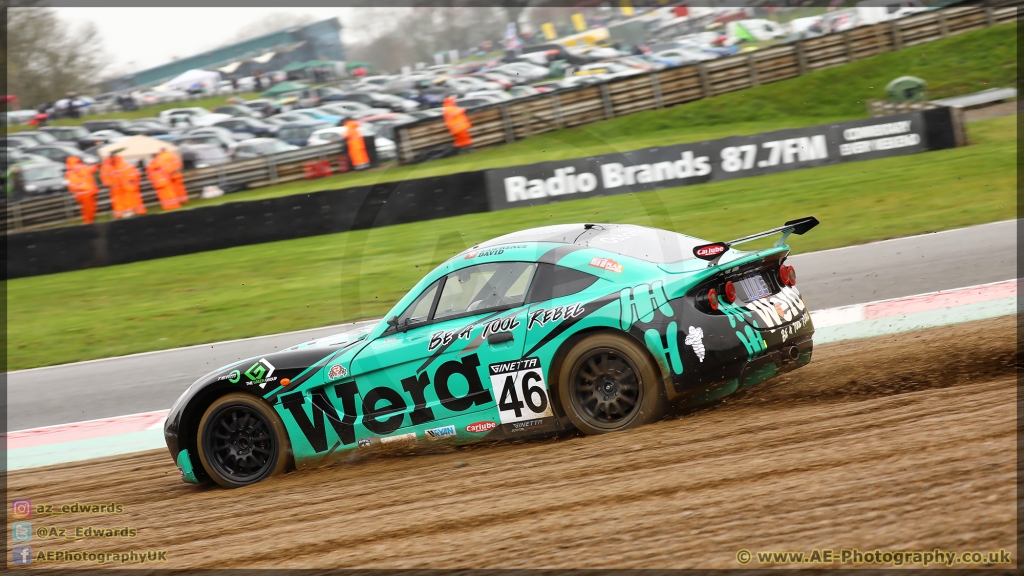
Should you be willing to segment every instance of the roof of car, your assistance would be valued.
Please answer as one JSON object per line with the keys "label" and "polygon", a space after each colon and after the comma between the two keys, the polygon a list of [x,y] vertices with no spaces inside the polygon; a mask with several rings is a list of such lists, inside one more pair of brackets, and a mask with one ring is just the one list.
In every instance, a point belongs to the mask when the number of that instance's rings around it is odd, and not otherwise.
{"label": "roof of car", "polygon": [[316,125],[329,124],[330,123],[324,120],[308,119],[310,120],[305,120],[293,121],[287,122],[281,125],[282,128],[289,127],[296,127],[311,126]]}

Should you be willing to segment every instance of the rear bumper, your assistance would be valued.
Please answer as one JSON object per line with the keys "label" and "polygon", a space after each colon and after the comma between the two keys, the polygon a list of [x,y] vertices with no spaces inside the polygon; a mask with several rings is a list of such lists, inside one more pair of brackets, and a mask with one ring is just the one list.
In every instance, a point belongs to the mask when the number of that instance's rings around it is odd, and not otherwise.
{"label": "rear bumper", "polygon": [[788,342],[783,347],[770,351],[759,357],[746,362],[743,366],[738,379],[738,389],[748,388],[775,376],[784,373],[789,372],[810,362],[813,350],[813,339],[811,335],[800,340]]}

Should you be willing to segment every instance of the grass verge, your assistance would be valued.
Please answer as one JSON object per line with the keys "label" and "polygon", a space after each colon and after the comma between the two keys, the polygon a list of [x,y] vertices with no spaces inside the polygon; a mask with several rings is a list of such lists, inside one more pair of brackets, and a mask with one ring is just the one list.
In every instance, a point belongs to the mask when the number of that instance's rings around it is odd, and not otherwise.
{"label": "grass verge", "polygon": [[522,208],[360,231],[249,246],[103,268],[8,281],[8,369],[21,369],[306,328],[381,315],[430,268],[470,245],[510,231],[547,224],[587,221],[633,223],[675,230],[710,239],[732,238],[800,216],[817,215],[823,225],[793,242],[795,252],[817,250],[1016,217],[1016,115],[970,124],[970,147],[635,194],[575,200],[547,206]]}

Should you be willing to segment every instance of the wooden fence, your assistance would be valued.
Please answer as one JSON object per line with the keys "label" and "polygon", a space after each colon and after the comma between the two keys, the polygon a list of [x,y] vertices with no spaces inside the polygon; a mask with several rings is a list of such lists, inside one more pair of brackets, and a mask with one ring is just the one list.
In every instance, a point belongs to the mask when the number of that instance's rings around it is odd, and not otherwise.
{"label": "wooden fence", "polygon": [[[498,145],[540,133],[581,125],[646,110],[659,109],[786,79],[973,30],[1016,21],[1018,0],[999,5],[957,7],[931,11],[889,22],[868,26],[698,64],[671,68],[656,72],[619,79],[598,85],[564,90],[505,103],[482,107],[466,112],[472,124],[471,135],[476,146]],[[451,136],[442,120],[429,119],[397,127],[399,162],[414,162],[428,155],[431,150],[451,146]]]}

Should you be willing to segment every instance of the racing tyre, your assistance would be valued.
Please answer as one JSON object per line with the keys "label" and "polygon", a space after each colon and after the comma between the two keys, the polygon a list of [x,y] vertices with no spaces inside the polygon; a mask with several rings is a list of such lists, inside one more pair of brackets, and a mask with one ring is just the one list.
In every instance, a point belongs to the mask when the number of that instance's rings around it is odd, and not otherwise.
{"label": "racing tyre", "polygon": [[284,470],[287,463],[287,438],[284,426],[277,414],[260,399],[244,393],[232,393],[219,398],[206,410],[199,424],[198,439],[198,451],[202,465],[216,483],[226,488],[236,488],[252,484]]}
{"label": "racing tyre", "polygon": [[586,337],[578,342],[568,352],[561,366],[557,387],[560,402],[564,412],[576,428],[587,434],[599,434],[628,429],[659,419],[664,414],[667,403],[661,381],[646,349],[628,337],[612,333],[602,333]]}

